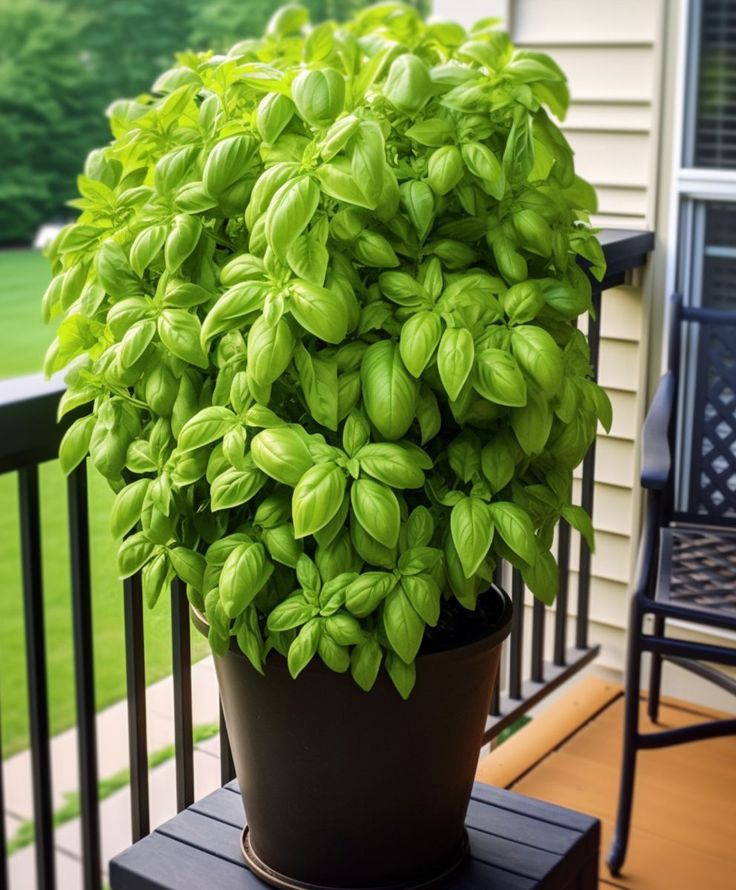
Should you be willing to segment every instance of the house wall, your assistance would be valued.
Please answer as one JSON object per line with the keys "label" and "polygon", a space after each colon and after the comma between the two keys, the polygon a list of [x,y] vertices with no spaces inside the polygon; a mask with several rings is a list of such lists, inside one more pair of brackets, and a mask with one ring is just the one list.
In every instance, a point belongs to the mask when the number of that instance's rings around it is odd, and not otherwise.
{"label": "house wall", "polygon": [[[576,154],[576,169],[597,188],[600,209],[593,222],[601,226],[655,229],[658,246],[646,269],[634,274],[628,286],[607,291],[603,296],[600,377],[613,402],[614,424],[610,434],[600,433],[597,456],[594,521],[597,532],[597,549],[592,562],[590,639],[603,645],[598,665],[618,680],[623,674],[629,590],[636,560],[642,505],[638,483],[640,432],[648,397],[660,374],[667,245],[673,242],[670,208],[672,126],[675,121],[676,38],[681,4],[678,0],[469,0],[434,0],[434,15],[471,24],[480,17],[499,16],[517,45],[550,53],[569,76],[572,104],[563,128]],[[718,706],[725,703],[719,694],[666,671],[664,681],[670,692]],[[572,565],[576,564],[578,544],[574,541]],[[573,578],[572,615],[576,611]]]}

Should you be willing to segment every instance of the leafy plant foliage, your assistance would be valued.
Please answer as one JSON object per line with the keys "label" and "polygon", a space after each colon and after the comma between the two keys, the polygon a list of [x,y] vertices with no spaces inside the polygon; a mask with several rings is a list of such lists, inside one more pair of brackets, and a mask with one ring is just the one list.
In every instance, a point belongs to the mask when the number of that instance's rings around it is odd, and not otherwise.
{"label": "leafy plant foliage", "polygon": [[452,596],[472,611],[501,557],[519,568],[528,587],[547,604],[556,596],[557,568],[549,548],[560,515],[590,538],[590,520],[571,500],[572,473],[594,437],[598,419],[610,424],[610,405],[591,377],[588,345],[575,320],[592,306],[590,281],[575,260],[582,255],[600,278],[603,254],[587,220],[595,195],[574,173],[572,152],[550,115],[563,116],[569,99],[565,78],[551,58],[515,48],[492,21],[481,21],[468,33],[455,24],[425,24],[412,7],[388,2],[367,9],[342,26],[329,21],[310,29],[303,7],[286,6],[274,16],[263,39],[238,44],[226,55],[188,54],[156,81],[150,95],[116,103],[111,110],[112,144],[91,154],[80,182],[80,221],[62,231],[52,251],[56,275],[43,299],[45,317],[63,316],[45,365],[50,374],[72,363],[61,413],[89,403],[92,413],[74,422],[61,445],[61,462],[68,472],[88,456],[118,492],[112,522],[122,541],[118,561],[123,577],[142,570],[144,590],[151,606],[176,574],[186,583],[192,604],[207,615],[213,651],[224,652],[232,636],[258,671],[273,648],[285,658],[294,677],[315,657],[370,690],[383,664],[402,696],[410,694],[421,640]]}

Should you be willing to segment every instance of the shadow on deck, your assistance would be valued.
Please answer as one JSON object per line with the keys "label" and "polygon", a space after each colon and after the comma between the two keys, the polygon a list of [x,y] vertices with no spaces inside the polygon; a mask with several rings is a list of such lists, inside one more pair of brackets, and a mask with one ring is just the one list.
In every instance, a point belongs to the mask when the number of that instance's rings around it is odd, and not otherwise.
{"label": "shadow on deck", "polygon": [[[638,890],[733,890],[736,871],[736,739],[731,737],[639,753],[631,841],[622,876],[612,880],[603,861],[610,841],[617,802],[624,698],[622,686],[589,676],[480,762],[477,779],[596,816],[602,820],[600,889],[619,888]],[[660,711],[660,728],[684,726],[722,715],[698,705],[665,698]],[[641,730],[652,729],[643,701]]]}

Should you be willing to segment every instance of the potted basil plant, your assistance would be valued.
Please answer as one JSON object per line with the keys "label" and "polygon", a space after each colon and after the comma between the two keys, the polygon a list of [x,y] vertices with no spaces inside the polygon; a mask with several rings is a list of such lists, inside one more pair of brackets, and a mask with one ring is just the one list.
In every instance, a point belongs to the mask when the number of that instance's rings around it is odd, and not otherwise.
{"label": "potted basil plant", "polygon": [[288,5],[275,14],[263,39],[242,41],[224,55],[184,53],[144,96],[111,105],[112,143],[90,155],[79,181],[78,221],[62,230],[51,251],[55,276],[43,299],[45,317],[61,319],[45,363],[48,374],[70,366],[60,414],[88,405],[63,438],[59,457],[67,473],[87,457],[117,492],[112,515],[122,577],[139,572],[151,607],[176,576],[186,583],[196,626],[210,639],[249,824],[242,846],[250,867],[279,887],[423,886],[447,874],[465,853],[463,821],[503,639],[510,627],[510,601],[492,580],[500,559],[516,567],[533,594],[549,605],[556,595],[558,569],[549,549],[561,515],[590,540],[591,520],[571,500],[572,473],[593,440],[598,420],[610,425],[610,403],[592,378],[588,345],[575,320],[591,308],[591,283],[577,261],[581,256],[600,279],[604,258],[588,217],[596,202],[592,188],[575,175],[572,150],[556,124],[569,104],[565,76],[546,54],[517,50],[490,19],[468,30],[451,23],[425,23],[411,6],[383,2],[344,22],[309,26],[304,8]]}

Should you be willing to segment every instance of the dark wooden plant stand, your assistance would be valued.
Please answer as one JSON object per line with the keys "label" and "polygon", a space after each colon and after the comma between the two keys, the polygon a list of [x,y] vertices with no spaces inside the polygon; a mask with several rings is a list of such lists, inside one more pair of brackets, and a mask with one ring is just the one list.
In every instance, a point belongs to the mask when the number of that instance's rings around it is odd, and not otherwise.
{"label": "dark wooden plant stand", "polygon": [[[476,783],[466,819],[472,858],[442,885],[446,890],[597,890],[600,823],[594,818],[510,792]],[[110,862],[111,890],[202,890],[205,886],[222,890],[265,890],[266,886],[245,868],[240,849],[240,837],[245,822],[237,784],[231,783],[201,800]]]}

